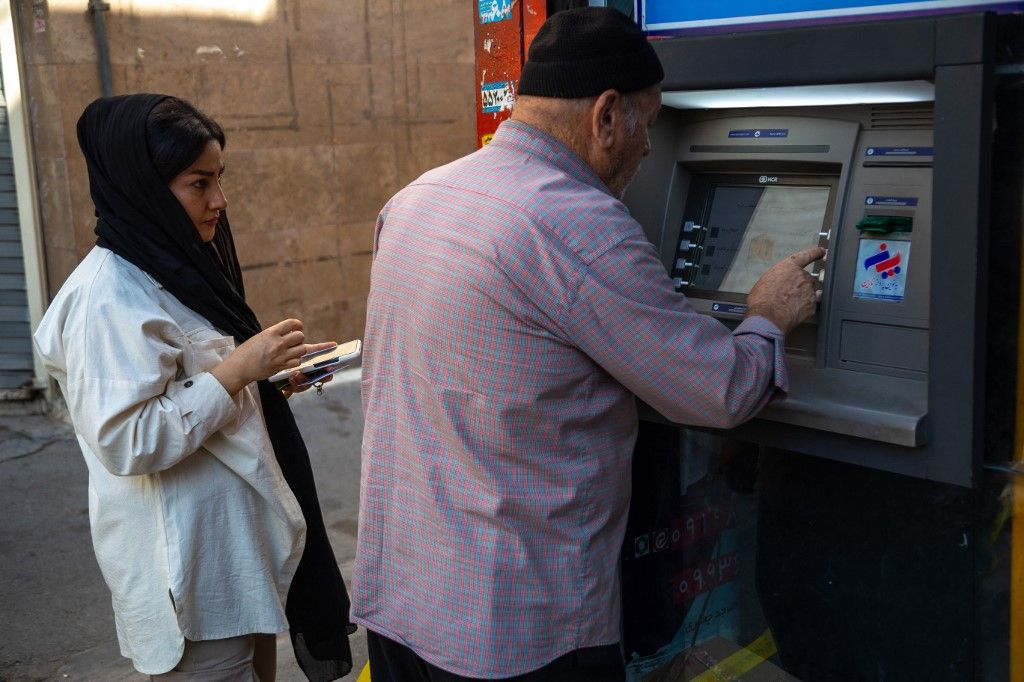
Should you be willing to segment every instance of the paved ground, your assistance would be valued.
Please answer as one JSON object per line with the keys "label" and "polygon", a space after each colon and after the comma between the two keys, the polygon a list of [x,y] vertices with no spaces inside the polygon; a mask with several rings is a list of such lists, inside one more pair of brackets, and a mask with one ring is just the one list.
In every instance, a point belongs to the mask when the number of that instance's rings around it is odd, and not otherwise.
{"label": "paved ground", "polygon": [[[87,505],[87,471],[69,425],[49,416],[0,416],[0,610],[0,682],[32,682],[40,680],[111,682],[139,682],[149,678],[136,673],[118,651],[109,596],[98,569],[90,544]],[[359,445],[362,433],[358,369],[341,372],[319,397],[312,391],[292,397],[292,406],[307,441],[318,483],[321,505],[343,577],[349,581],[355,548],[359,484]],[[278,682],[303,682],[305,678],[295,663],[286,634],[278,639]],[[346,679],[354,681],[366,660],[365,633],[361,630],[351,638],[357,666]]]}

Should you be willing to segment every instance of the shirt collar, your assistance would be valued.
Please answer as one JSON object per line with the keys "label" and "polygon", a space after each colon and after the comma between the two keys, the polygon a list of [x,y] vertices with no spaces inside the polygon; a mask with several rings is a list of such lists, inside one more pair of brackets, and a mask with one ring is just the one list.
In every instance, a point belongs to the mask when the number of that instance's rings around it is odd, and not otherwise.
{"label": "shirt collar", "polygon": [[515,120],[507,120],[501,123],[489,145],[511,148],[524,153],[540,157],[578,181],[591,186],[605,193],[611,194],[606,185],[589,165],[575,152],[553,136],[531,125]]}

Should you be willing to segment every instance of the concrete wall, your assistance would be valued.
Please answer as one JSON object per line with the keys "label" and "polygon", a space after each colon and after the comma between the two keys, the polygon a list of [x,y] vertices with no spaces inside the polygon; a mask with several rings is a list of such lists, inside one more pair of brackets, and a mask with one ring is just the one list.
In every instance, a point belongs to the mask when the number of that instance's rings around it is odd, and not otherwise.
{"label": "concrete wall", "polygon": [[[111,0],[107,20],[115,93],[164,92],[190,100],[221,123],[227,134],[225,186],[232,226],[245,274],[248,298],[265,325],[293,315],[305,319],[309,337],[347,339],[362,335],[374,220],[379,209],[396,190],[426,170],[472,151],[475,138],[472,2],[461,0]],[[92,21],[87,0],[13,0],[16,28],[21,43],[36,162],[50,297],[94,243],[94,220],[85,167],[73,128],[85,104],[101,94]]]}

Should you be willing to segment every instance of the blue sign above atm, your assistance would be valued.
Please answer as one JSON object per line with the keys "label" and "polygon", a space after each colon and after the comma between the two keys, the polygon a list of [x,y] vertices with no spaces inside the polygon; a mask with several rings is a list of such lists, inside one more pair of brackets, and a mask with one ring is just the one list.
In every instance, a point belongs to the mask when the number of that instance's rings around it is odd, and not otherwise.
{"label": "blue sign above atm", "polygon": [[899,2],[880,0],[874,2],[834,0],[690,0],[686,2],[675,0],[635,0],[636,17],[642,29],[648,33],[673,34],[757,28],[767,24],[803,25],[847,21],[853,19],[902,17],[921,14],[990,10],[1008,12],[1024,9],[1024,1],[976,0],[910,0]]}

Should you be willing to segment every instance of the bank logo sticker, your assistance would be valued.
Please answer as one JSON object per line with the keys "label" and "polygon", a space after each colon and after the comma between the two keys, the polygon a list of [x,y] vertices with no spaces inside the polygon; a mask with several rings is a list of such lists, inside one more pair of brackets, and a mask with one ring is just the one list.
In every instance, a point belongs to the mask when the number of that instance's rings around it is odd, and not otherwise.
{"label": "bank logo sticker", "polygon": [[491,23],[511,18],[512,14],[512,4],[511,0],[478,0],[479,19],[481,24]]}
{"label": "bank logo sticker", "polygon": [[860,241],[858,259],[860,266],[854,284],[854,297],[893,301],[904,301],[906,278],[909,262],[911,242],[907,241],[864,239]]}
{"label": "bank logo sticker", "polygon": [[513,83],[506,81],[501,82],[484,83],[481,87],[482,113],[497,113],[503,110],[512,108],[514,102]]}

